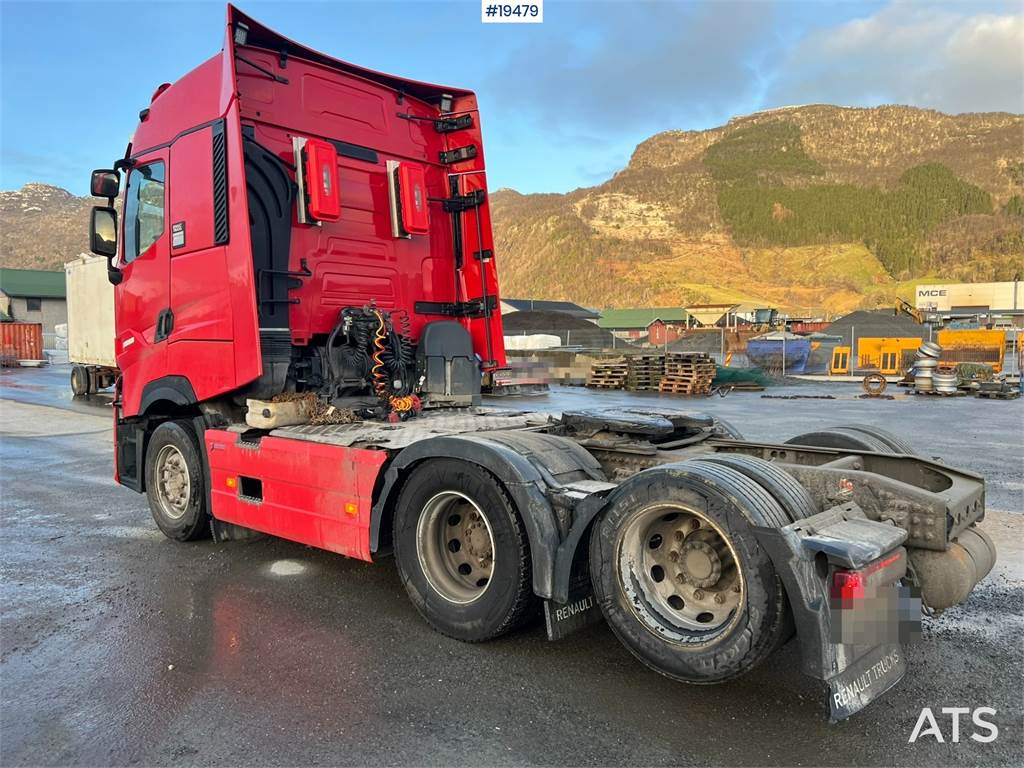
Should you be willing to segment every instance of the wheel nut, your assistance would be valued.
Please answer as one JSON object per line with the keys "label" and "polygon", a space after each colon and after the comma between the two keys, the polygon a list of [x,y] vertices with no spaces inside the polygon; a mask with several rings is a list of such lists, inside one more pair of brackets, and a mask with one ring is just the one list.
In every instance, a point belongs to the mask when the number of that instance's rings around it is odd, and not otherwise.
{"label": "wheel nut", "polygon": [[742,590],[739,583],[732,585],[732,590],[733,592],[738,593]]}
{"label": "wheel nut", "polygon": [[705,595],[702,589],[698,589],[694,591],[694,598],[699,601],[704,599]]}
{"label": "wheel nut", "polygon": [[673,550],[669,552],[669,557],[670,561],[675,562],[679,560],[679,554],[677,550]]}
{"label": "wheel nut", "polygon": [[719,604],[723,604],[725,601],[725,597],[721,593],[717,593],[716,595],[715,593],[714,599],[715,603]]}
{"label": "wheel nut", "polygon": [[684,539],[685,535],[681,530],[678,530],[674,532],[674,537],[677,542],[681,541]]}

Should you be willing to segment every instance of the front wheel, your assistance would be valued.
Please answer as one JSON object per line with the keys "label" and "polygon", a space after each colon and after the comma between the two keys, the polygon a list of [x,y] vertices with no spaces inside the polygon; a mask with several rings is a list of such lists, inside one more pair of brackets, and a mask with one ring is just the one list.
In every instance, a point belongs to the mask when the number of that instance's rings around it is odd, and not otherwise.
{"label": "front wheel", "polygon": [[717,683],[741,675],[766,659],[793,632],[786,595],[769,557],[754,537],[753,526],[783,526],[789,522],[785,513],[771,495],[750,478],[730,467],[701,462],[683,462],[638,474],[622,488],[598,520],[591,536],[590,566],[594,589],[607,622],[620,640],[643,664],[673,679],[693,683]]}
{"label": "front wheel", "polygon": [[436,459],[417,466],[401,490],[395,514],[394,542],[397,568],[411,601],[431,626],[443,634],[463,641],[476,642],[492,639],[517,627],[532,615],[536,602],[531,586],[531,561],[525,532],[510,498],[494,477],[480,467],[458,460]]}
{"label": "front wheel", "polygon": [[170,421],[159,425],[150,437],[146,451],[145,474],[147,495],[152,515],[158,527],[169,538],[179,541],[190,541],[206,537],[210,532],[206,500],[205,479],[197,438],[191,425],[186,421]]}

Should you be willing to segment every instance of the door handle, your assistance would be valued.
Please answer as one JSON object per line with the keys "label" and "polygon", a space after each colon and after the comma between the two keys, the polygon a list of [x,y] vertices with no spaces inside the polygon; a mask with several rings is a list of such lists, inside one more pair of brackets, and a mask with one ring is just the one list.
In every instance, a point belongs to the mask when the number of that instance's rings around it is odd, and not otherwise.
{"label": "door handle", "polygon": [[173,328],[173,313],[170,308],[166,308],[159,313],[157,320],[156,327],[155,342],[159,342],[169,337]]}

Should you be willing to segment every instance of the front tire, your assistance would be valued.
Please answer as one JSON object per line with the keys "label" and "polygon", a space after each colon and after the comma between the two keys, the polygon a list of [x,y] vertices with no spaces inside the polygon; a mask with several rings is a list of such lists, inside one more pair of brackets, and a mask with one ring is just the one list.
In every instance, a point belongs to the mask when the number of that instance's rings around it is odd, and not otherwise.
{"label": "front tire", "polygon": [[763,661],[793,633],[785,591],[769,557],[754,537],[753,526],[783,526],[789,523],[785,512],[766,490],[733,468],[702,462],[685,462],[641,473],[627,483],[598,520],[591,536],[591,574],[596,595],[609,626],[632,654],[651,669],[679,681],[705,684],[722,682],[741,675]]}
{"label": "front tire", "polygon": [[532,572],[527,538],[512,501],[492,475],[476,465],[452,459],[433,459],[416,467],[400,492],[395,514],[394,537],[396,561],[400,577],[413,604],[431,626],[443,634],[469,643],[493,639],[518,627],[534,614],[536,601],[531,588]]}
{"label": "front tire", "polygon": [[210,530],[206,499],[205,477],[197,438],[191,425],[186,421],[169,421],[159,425],[151,435],[146,451],[145,474],[147,495],[152,515],[158,527],[167,537],[177,541],[191,541],[207,537]]}

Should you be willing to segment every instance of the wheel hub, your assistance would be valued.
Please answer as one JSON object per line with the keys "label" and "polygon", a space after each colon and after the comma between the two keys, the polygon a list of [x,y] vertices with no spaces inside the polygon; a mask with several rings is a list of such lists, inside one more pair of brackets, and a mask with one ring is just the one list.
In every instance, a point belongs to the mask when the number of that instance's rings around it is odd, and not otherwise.
{"label": "wheel hub", "polygon": [[690,540],[685,543],[682,548],[682,554],[679,560],[681,566],[679,572],[685,582],[695,587],[702,588],[711,587],[719,581],[722,569],[722,563],[718,554],[712,546],[704,541]]}
{"label": "wheel hub", "polygon": [[180,519],[187,510],[191,492],[191,484],[187,464],[180,450],[173,445],[166,445],[161,448],[156,461],[157,487],[157,497],[164,514],[173,519]]}
{"label": "wheel hub", "polygon": [[417,523],[416,544],[419,563],[425,577],[437,593],[451,602],[461,604],[473,602],[480,597],[489,586],[493,572],[495,547],[489,522],[483,511],[472,499],[457,491],[445,491],[431,498],[424,506]]}
{"label": "wheel hub", "polygon": [[643,610],[635,603],[634,608],[652,630],[660,633],[666,628],[685,632],[714,630],[725,626],[736,616],[743,600],[743,580],[734,551],[723,531],[704,514],[682,507],[658,506],[640,512],[624,527],[619,550],[619,582],[638,587],[636,598],[644,604]]}

